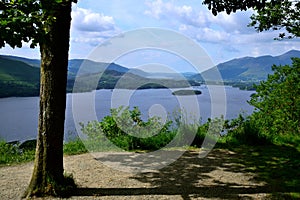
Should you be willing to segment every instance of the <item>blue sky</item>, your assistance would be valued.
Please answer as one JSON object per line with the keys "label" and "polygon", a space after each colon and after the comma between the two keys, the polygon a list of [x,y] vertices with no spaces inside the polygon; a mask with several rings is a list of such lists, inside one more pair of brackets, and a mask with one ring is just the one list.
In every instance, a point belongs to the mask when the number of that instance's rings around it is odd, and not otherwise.
{"label": "blue sky", "polygon": [[[103,0],[79,0],[78,4],[73,4],[72,18],[70,58],[86,58],[98,45],[112,37],[125,32],[141,28],[150,27],[154,27],[173,30],[189,38],[199,44],[207,53],[215,64],[239,57],[249,56],[272,55],[279,55],[292,49],[300,50],[300,39],[278,41],[272,39],[278,35],[278,32],[268,31],[269,32],[258,33],[251,27],[247,27],[252,11],[240,12],[230,15],[222,13],[216,17],[211,14],[207,7],[203,5],[201,0],[113,0],[109,1]],[[39,58],[39,49],[30,49],[26,43],[24,47],[20,49],[12,49],[8,47],[0,49],[0,54],[5,54],[35,58]],[[135,57],[129,57],[119,63],[129,66],[135,62],[130,63]]]}

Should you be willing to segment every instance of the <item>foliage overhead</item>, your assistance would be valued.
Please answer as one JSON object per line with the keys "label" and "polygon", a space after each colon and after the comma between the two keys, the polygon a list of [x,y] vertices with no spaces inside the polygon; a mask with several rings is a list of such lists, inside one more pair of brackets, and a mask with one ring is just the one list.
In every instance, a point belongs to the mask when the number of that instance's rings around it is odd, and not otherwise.
{"label": "foliage overhead", "polygon": [[279,34],[279,39],[298,37],[300,37],[300,0],[238,0],[204,0],[203,4],[207,5],[214,15],[216,15],[220,12],[226,11],[227,14],[233,13],[239,10],[245,11],[252,8],[255,12],[251,17],[251,22],[248,26],[253,26],[256,30],[260,32],[270,30],[276,30],[285,29],[289,35],[287,37],[285,31]]}
{"label": "foliage overhead", "polygon": [[57,5],[65,4],[71,1],[75,3],[78,1],[76,0],[1,0],[0,3],[0,48],[4,47],[7,44],[13,48],[17,47],[21,48],[23,42],[30,43],[30,47],[32,48],[36,47],[39,43],[43,41],[44,36],[48,33],[47,25],[56,18],[52,16],[52,12],[59,6]]}

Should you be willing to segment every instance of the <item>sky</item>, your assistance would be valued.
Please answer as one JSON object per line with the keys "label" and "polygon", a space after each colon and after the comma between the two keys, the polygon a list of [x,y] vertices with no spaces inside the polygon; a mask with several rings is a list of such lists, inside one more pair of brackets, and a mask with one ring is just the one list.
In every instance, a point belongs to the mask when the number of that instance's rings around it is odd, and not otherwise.
{"label": "sky", "polygon": [[[79,0],[77,4],[73,4],[70,45],[70,59],[81,58],[88,58],[98,46],[108,41],[112,38],[130,31],[138,30],[144,28],[156,28],[173,31],[189,39],[199,45],[207,54],[215,65],[216,64],[240,57],[251,56],[271,55],[276,56],[293,49],[300,50],[300,39],[287,40],[281,41],[273,40],[279,33],[274,31],[270,31],[259,33],[252,27],[248,27],[253,11],[249,10],[229,15],[221,13],[217,16],[213,16],[201,0],[112,0],[108,1],[104,0]],[[166,54],[158,56],[159,52],[155,51],[141,50],[118,59],[117,63],[130,67],[143,64],[145,58],[152,58],[150,63],[160,63],[164,59],[176,60],[176,58]],[[0,48],[0,54],[5,54],[25,57],[30,58],[39,58],[39,49],[30,49],[28,44],[24,44],[22,48],[11,49],[10,47]]]}

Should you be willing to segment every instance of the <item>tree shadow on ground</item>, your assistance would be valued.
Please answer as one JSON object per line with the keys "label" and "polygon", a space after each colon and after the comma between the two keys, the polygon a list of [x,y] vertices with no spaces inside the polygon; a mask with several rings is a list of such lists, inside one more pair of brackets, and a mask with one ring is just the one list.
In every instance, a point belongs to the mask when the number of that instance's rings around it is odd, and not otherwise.
{"label": "tree shadow on ground", "polygon": [[[93,196],[97,195],[104,196],[148,195],[180,195],[183,199],[200,198],[245,199],[257,199],[255,195],[268,193],[271,199],[286,199],[291,197],[290,194],[300,194],[300,171],[300,153],[296,150],[290,147],[268,146],[251,147],[243,146],[228,150],[220,149],[215,149],[203,158],[199,158],[199,152],[193,151],[187,151],[181,157],[171,164],[161,169],[148,172],[143,172],[130,177],[143,183],[148,183],[153,187],[149,188],[79,188],[74,192],[73,196]],[[106,158],[111,162],[118,162],[118,165],[131,163],[131,167],[140,165],[140,163],[135,161],[135,157],[128,158],[117,154],[112,154]]]}
{"label": "tree shadow on ground", "polygon": [[300,199],[300,152],[295,148],[288,146],[266,145],[268,146],[255,146],[257,147],[246,146],[236,147],[231,149],[236,153],[237,157],[231,160],[230,162],[239,163],[243,166],[240,167],[227,169],[230,170],[241,171],[253,173],[256,175],[252,178],[252,181],[264,182],[267,184],[270,193],[272,197],[282,199]]}

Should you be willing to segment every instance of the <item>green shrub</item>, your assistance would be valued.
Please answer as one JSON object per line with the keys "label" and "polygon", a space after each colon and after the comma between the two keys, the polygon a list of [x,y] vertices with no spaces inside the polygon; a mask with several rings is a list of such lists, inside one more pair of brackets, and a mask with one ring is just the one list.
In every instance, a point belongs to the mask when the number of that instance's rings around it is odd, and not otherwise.
{"label": "green shrub", "polygon": [[245,118],[240,114],[237,118],[230,121],[226,121],[224,129],[225,128],[227,132],[227,134],[223,135],[219,141],[219,143],[225,143],[229,145],[238,145],[243,144],[256,146],[254,145],[267,145],[272,143],[272,138],[271,138],[266,134],[260,132],[254,119],[250,116],[246,118]]}
{"label": "green shrub", "polygon": [[209,119],[207,123],[201,124],[195,120],[192,124],[190,120],[185,119],[183,111],[175,112],[173,118],[174,118],[173,122],[169,121],[163,124],[158,117],[154,117],[150,118],[146,121],[142,121],[139,109],[135,107],[131,110],[127,107],[118,107],[120,108],[111,109],[111,115],[104,117],[102,121],[98,122],[97,121],[89,122],[87,125],[81,124],[83,133],[88,136],[88,139],[83,142],[90,147],[87,149],[94,151],[99,151],[109,149],[121,150],[115,148],[114,145],[124,150],[156,150],[165,147],[184,147],[188,145],[196,147],[201,147],[204,140],[208,138],[211,142],[215,143],[220,135],[224,120],[223,117],[214,120]]}
{"label": "green shrub", "polygon": [[87,150],[83,142],[78,138],[75,139],[70,141],[69,140],[66,144],[65,142],[63,149],[65,154],[70,155],[85,153],[87,152]]}
{"label": "green shrub", "polygon": [[181,122],[181,123],[175,130],[179,136],[177,140],[177,146],[182,147],[182,146],[186,146],[188,143],[191,146],[201,147],[202,144],[206,135],[207,130],[205,130],[204,125],[200,125],[197,123],[190,124],[183,122]]}
{"label": "green shrub", "polygon": [[146,121],[141,120],[141,113],[137,107],[135,107],[131,110],[127,107],[122,107],[111,109],[111,115],[104,117],[102,121],[98,122],[91,122],[86,125],[82,125],[82,132],[88,136],[88,138],[86,142],[95,147],[98,146],[106,146],[109,150],[109,148],[113,148],[113,144],[120,148],[124,150],[156,150],[161,148],[168,144],[176,136],[176,132],[170,130],[172,122],[169,121],[163,124],[158,117],[154,117],[150,118]]}
{"label": "green shrub", "polygon": [[4,141],[0,141],[0,165],[5,164],[10,164],[19,163],[23,162],[30,161],[34,160],[35,154],[35,149],[31,149],[27,148],[28,149],[23,149],[19,148],[20,144],[21,143],[11,144],[7,143]]}
{"label": "green shrub", "polygon": [[300,135],[295,134],[291,133],[290,134],[278,135],[274,136],[272,139],[273,143],[278,145],[291,146],[295,148],[299,151],[300,151]]}
{"label": "green shrub", "polygon": [[254,106],[256,111],[252,114],[255,119],[259,129],[261,133],[267,134],[272,136],[288,134],[298,134],[299,136],[300,130],[299,122],[300,120],[300,96],[298,95],[300,92],[299,81],[300,83],[300,58],[292,58],[292,65],[278,65],[280,66],[272,65],[273,74],[269,75],[266,81],[262,81],[257,85],[255,86],[256,92],[251,96],[250,105]]}

